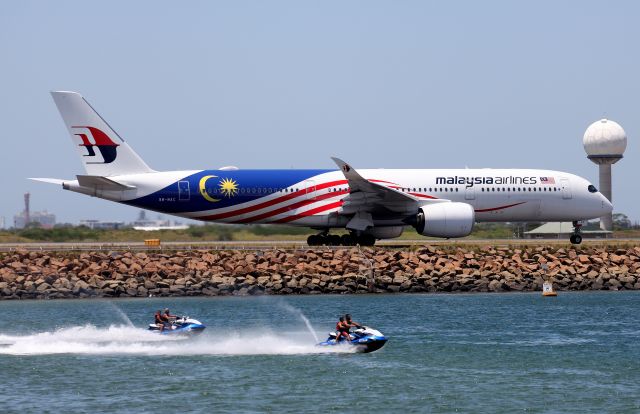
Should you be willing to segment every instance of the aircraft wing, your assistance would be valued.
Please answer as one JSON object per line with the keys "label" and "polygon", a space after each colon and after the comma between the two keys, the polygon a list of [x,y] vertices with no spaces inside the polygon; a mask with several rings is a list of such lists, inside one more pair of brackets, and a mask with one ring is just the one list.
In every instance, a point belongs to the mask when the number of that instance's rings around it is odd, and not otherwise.
{"label": "aircraft wing", "polygon": [[343,205],[340,213],[346,215],[354,214],[346,228],[358,230],[365,230],[373,225],[372,215],[387,216],[406,216],[417,213],[419,206],[428,203],[449,201],[444,199],[432,200],[424,200],[411,195],[368,180],[363,177],[349,164],[338,158],[332,157],[333,161],[337,164],[347,180],[351,193],[343,199]]}
{"label": "aircraft wing", "polygon": [[359,173],[348,164],[339,158],[332,157],[332,160],[336,163],[343,173],[348,182],[352,194],[363,193],[371,202],[382,203],[412,203],[418,201],[417,198],[399,191],[370,181],[361,176]]}

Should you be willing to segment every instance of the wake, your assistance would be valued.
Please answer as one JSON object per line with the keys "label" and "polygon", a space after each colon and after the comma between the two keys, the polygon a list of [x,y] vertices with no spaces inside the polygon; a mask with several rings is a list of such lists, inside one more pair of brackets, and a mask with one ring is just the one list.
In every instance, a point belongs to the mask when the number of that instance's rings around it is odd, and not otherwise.
{"label": "wake", "polygon": [[105,328],[90,325],[61,328],[54,331],[37,333],[28,335],[0,335],[0,355],[41,355],[64,354],[93,355],[140,355],[144,356],[165,355],[179,356],[206,355],[280,355],[338,353],[352,353],[354,349],[347,347],[318,347],[307,332],[301,332],[276,335],[269,331],[247,331],[217,332],[209,330],[195,337],[186,337],[161,335],[143,329],[130,326],[114,325]]}

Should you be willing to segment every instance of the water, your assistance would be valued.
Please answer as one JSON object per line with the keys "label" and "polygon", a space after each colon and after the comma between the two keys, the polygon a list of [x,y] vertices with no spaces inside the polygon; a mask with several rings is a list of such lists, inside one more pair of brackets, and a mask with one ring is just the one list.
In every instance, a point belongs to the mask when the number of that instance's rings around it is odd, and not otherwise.
{"label": "water", "polygon": [[[512,412],[636,413],[640,411],[640,292],[561,293],[558,298],[542,298],[539,294],[393,295],[208,298],[0,302],[0,386],[4,391],[1,412],[170,412],[183,411],[216,412],[305,412],[359,410],[382,412]],[[314,331],[321,335],[332,329],[339,313],[351,312],[355,320],[379,329],[391,338],[383,350],[370,354],[353,354],[343,349],[333,353],[315,346]],[[144,330],[155,310],[169,306],[173,313],[192,315],[209,326],[199,338],[189,340],[161,337]]]}

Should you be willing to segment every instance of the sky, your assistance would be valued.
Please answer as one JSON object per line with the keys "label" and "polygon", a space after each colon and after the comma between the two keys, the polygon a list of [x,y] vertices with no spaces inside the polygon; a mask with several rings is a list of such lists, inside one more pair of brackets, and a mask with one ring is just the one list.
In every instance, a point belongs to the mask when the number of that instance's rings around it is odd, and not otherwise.
{"label": "sky", "polygon": [[621,124],[629,139],[624,158],[613,167],[613,211],[627,214],[634,221],[640,221],[636,192],[640,107],[639,2],[605,1],[241,1],[20,1],[4,2],[0,19],[0,125],[2,194],[0,212],[9,226],[23,207],[23,193],[31,192],[31,211],[47,209],[62,223],[90,219],[133,221],[138,209],[66,191],[56,186],[29,181],[28,176],[73,179],[84,170],[48,91],[57,90],[79,91],[152,168],[159,170],[202,169],[233,165],[243,168],[334,168],[330,156],[339,156],[357,168],[535,168],[568,171],[598,183],[598,168],[587,159],[581,142],[586,126],[605,116]]}

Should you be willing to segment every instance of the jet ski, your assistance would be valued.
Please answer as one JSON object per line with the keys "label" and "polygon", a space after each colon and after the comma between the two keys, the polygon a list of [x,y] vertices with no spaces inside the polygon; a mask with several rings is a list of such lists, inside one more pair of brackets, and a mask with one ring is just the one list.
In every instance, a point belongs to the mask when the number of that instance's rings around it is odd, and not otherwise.
{"label": "jet ski", "polygon": [[363,326],[350,333],[351,337],[350,341],[343,339],[339,341],[336,340],[337,336],[337,332],[330,332],[327,340],[318,344],[318,346],[351,346],[356,347],[356,352],[365,353],[373,352],[383,347],[387,341],[387,339],[380,331],[364,326]]}
{"label": "jet ski", "polygon": [[155,323],[150,324],[148,330],[155,332],[165,335],[186,335],[201,333],[206,327],[200,321],[191,318],[187,316],[182,316],[184,317],[177,318],[170,326],[166,326],[162,331]]}

